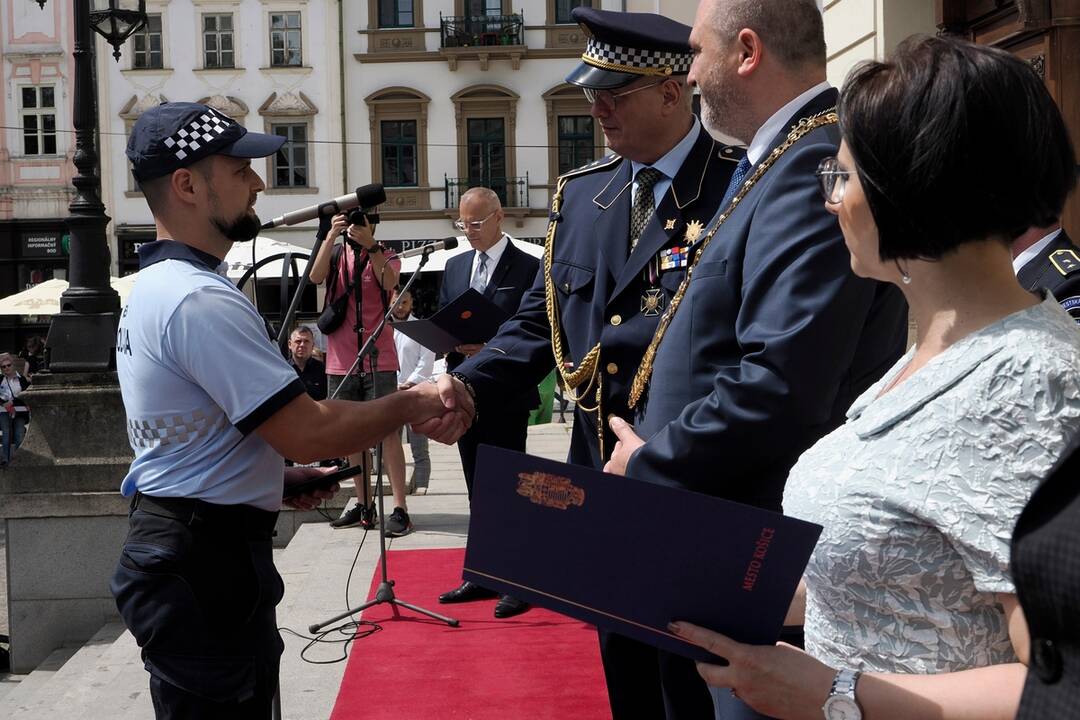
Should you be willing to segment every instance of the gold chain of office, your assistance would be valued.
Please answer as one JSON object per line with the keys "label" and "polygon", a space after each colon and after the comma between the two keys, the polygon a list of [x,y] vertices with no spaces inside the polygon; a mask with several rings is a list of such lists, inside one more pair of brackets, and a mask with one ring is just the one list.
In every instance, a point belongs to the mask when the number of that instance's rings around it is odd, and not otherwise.
{"label": "gold chain of office", "polygon": [[819,114],[803,119],[793,128],[784,141],[772,151],[745,182],[705,236],[696,252],[684,279],[660,320],[652,340],[647,348],[631,385],[628,405],[631,409],[639,402],[650,381],[656,354],[665,334],[687,291],[695,267],[718,230],[766,172],[781,156],[804,136],[820,127],[838,123],[838,116],[834,107]]}

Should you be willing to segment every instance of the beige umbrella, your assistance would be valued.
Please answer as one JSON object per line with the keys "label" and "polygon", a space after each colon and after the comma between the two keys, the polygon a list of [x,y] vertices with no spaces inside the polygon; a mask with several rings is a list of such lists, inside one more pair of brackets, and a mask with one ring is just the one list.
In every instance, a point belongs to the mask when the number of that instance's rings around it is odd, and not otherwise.
{"label": "beige umbrella", "polygon": [[[0,299],[0,315],[54,315],[60,312],[60,295],[69,287],[66,280],[50,279],[19,293]],[[122,278],[110,278],[111,286],[120,294],[121,306],[125,305],[134,284],[136,273]]]}

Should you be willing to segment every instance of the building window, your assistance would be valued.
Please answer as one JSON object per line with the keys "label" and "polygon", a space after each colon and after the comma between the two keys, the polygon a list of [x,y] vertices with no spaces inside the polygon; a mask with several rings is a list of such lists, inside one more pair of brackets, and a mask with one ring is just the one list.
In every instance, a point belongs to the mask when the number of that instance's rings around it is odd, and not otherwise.
{"label": "building window", "polygon": [[307,124],[273,124],[271,128],[271,133],[285,137],[286,141],[275,155],[273,170],[274,187],[283,188],[308,187],[308,151]]}
{"label": "building window", "polygon": [[503,14],[503,0],[466,0],[465,7],[465,15],[474,17],[487,16],[498,16]]}
{"label": "building window", "polygon": [[204,67],[208,69],[217,68],[234,68],[233,19],[231,14],[205,14],[203,18],[203,33]]}
{"label": "building window", "polygon": [[50,86],[23,86],[21,90],[21,111],[23,142],[23,154],[28,155],[53,155],[57,153],[56,140],[56,120],[54,87]]}
{"label": "building window", "polygon": [[594,122],[592,117],[587,115],[581,116],[558,116],[557,140],[558,144],[558,175],[563,174],[595,160]]}
{"label": "building window", "polygon": [[270,20],[271,66],[276,67],[302,66],[301,37],[301,14],[297,12],[284,12],[282,13],[271,13]]}
{"label": "building window", "polygon": [[417,186],[417,124],[415,120],[385,120],[380,123],[382,163],[382,185],[396,187]]}
{"label": "building window", "polygon": [[415,26],[413,0],[378,0],[379,28],[410,28]]}
{"label": "building window", "polygon": [[162,36],[162,23],[160,14],[149,14],[144,28],[133,35],[133,68],[140,69],[163,69]]}
{"label": "building window", "polygon": [[588,7],[592,6],[591,0],[554,0],[555,4],[555,24],[570,24],[575,23],[571,16],[572,9],[579,6]]}

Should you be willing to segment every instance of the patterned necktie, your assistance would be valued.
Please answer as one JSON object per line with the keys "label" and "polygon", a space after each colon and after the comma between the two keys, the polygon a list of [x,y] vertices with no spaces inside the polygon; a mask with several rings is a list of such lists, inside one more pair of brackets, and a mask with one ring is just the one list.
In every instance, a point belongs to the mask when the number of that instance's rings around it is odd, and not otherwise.
{"label": "patterned necktie", "polygon": [[630,232],[631,250],[635,247],[648,222],[655,210],[655,202],[653,187],[664,175],[654,168],[646,167],[637,172],[637,189],[631,213]]}
{"label": "patterned necktie", "polygon": [[750,161],[745,155],[737,165],[734,171],[720,206],[721,211],[726,209],[731,200],[739,190],[750,171],[751,167]]}
{"label": "patterned necktie", "polygon": [[483,293],[488,283],[488,276],[487,267],[488,255],[484,252],[479,252],[479,262],[476,270],[473,276],[470,287],[480,293]]}

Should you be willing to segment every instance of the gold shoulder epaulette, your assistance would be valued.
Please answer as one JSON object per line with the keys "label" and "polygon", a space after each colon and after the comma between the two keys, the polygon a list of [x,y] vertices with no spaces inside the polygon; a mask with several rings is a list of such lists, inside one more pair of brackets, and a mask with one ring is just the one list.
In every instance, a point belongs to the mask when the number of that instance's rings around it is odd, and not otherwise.
{"label": "gold shoulder epaulette", "polygon": [[558,178],[561,179],[568,179],[600,170],[611,166],[617,163],[623,159],[621,155],[616,154],[612,154],[565,173]]}
{"label": "gold shoulder epaulette", "polygon": [[1050,254],[1050,261],[1062,276],[1067,276],[1080,269],[1080,258],[1074,249],[1065,248],[1057,250]]}

